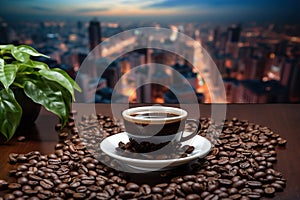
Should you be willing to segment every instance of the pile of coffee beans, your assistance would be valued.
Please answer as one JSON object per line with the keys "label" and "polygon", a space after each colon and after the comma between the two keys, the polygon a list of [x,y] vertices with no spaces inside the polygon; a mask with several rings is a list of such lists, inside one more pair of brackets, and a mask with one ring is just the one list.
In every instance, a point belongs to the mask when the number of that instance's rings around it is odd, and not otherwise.
{"label": "pile of coffee beans", "polygon": [[[114,170],[102,163],[111,163],[111,167],[119,164],[101,151],[98,144],[106,137],[123,131],[122,125],[109,117],[101,115],[82,116],[82,120],[76,127],[72,115],[67,127],[61,130],[59,123],[56,127],[59,133],[60,140],[52,154],[44,155],[38,151],[21,154],[13,153],[9,155],[9,161],[16,167],[8,173],[15,178],[15,182],[8,182],[0,179],[0,189],[5,191],[4,197],[0,199],[155,199],[252,199],[259,199],[263,197],[270,197],[283,190],[286,185],[286,180],[280,172],[273,168],[276,161],[276,146],[284,145],[288,142],[266,127],[235,118],[226,121],[222,132],[219,136],[211,153],[206,157],[195,161],[186,166],[184,170],[176,168],[166,172],[162,172],[156,177],[152,174],[144,174],[150,181],[146,183],[139,179],[136,174],[130,174]],[[213,123],[210,119],[202,118],[200,134],[209,138],[210,133],[208,127]]]}
{"label": "pile of coffee beans", "polygon": [[116,150],[117,151],[119,155],[132,158],[156,160],[169,159],[183,158],[186,157],[194,151],[195,147],[190,145],[183,145],[179,142],[168,142],[156,144],[148,142],[142,142],[138,143],[138,142],[131,138],[129,138],[129,142],[125,143],[121,141],[120,141]]}

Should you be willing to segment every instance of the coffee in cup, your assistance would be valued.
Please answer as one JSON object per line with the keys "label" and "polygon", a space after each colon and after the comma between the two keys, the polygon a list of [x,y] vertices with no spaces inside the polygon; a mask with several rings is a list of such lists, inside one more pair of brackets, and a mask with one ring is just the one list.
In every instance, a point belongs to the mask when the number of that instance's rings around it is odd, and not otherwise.
{"label": "coffee in cup", "polygon": [[[123,111],[122,115],[126,132],[130,138],[140,143],[143,142],[149,142],[154,144],[158,144],[170,142],[183,142],[190,139],[195,136],[200,128],[200,124],[196,120],[188,119],[188,112],[180,108],[171,107],[163,106],[143,106],[141,107],[130,108]],[[183,135],[186,123],[193,123],[196,125],[196,129],[192,132],[189,132],[187,137]]]}

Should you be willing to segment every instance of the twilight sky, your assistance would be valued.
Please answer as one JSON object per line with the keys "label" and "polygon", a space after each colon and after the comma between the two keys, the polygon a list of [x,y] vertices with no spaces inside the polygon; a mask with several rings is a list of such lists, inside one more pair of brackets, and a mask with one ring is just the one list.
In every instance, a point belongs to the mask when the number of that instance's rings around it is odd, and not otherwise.
{"label": "twilight sky", "polygon": [[300,0],[1,0],[0,5],[0,17],[7,19],[11,18],[18,19],[26,18],[47,17],[84,17],[117,17],[121,18],[126,17],[144,17],[189,18],[224,19],[226,18],[240,20],[256,20],[258,19],[272,21],[292,21],[297,22],[300,18]]}

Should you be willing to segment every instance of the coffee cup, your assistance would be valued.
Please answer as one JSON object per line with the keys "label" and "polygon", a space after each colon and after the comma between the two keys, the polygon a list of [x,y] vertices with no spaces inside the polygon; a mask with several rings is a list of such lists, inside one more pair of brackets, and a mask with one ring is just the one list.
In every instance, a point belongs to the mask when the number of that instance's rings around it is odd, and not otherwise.
{"label": "coffee cup", "polygon": [[[200,128],[200,123],[196,120],[188,119],[188,112],[180,108],[171,107],[163,106],[142,106],[140,107],[130,108],[123,111],[122,115],[124,122],[125,130],[129,137],[139,143],[143,142],[147,142],[157,144],[172,142],[183,142],[192,138],[197,135]],[[188,132],[184,133],[186,123],[191,123],[195,124],[196,129],[192,132]]]}

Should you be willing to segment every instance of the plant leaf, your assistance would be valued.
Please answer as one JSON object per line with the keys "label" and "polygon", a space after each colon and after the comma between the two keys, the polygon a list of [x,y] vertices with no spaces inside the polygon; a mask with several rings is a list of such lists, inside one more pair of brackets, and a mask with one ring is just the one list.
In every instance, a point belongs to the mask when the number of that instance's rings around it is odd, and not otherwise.
{"label": "plant leaf", "polygon": [[10,49],[14,48],[14,45],[10,44],[6,44],[8,45],[0,45],[0,49],[8,50],[12,50]]}
{"label": "plant leaf", "polygon": [[9,87],[13,82],[16,76],[17,68],[15,65],[11,64],[4,64],[4,60],[0,58],[0,81],[3,85],[6,90],[9,88]]}
{"label": "plant leaf", "polygon": [[38,52],[38,51],[31,47],[26,45],[20,45],[16,47],[18,51],[19,50],[21,52],[28,54],[32,56],[41,56],[49,58],[49,56],[43,54]]}
{"label": "plant leaf", "polygon": [[72,85],[74,89],[80,92],[82,91],[80,87],[67,73],[67,72],[58,68],[53,68],[52,71],[56,71],[62,74]]}
{"label": "plant leaf", "polygon": [[11,49],[11,53],[15,59],[22,62],[26,62],[30,59],[30,55],[26,53],[21,51],[16,47],[15,47]]}
{"label": "plant leaf", "polygon": [[35,102],[42,105],[49,111],[59,116],[59,117],[64,125],[67,122],[69,113],[67,113],[67,110],[65,102],[61,91],[53,91],[53,90],[46,81],[41,78],[36,79],[38,80],[27,80],[24,85],[24,90],[25,94],[29,97]]}
{"label": "plant leaf", "polygon": [[28,62],[31,66],[29,67],[33,67],[37,69],[49,69],[49,66],[45,63],[37,61],[30,60],[32,61]]}
{"label": "plant leaf", "polygon": [[[66,107],[67,119],[69,118],[70,111],[71,107],[71,103],[72,97],[69,91],[68,91],[62,86],[58,84],[55,83],[57,82],[51,82],[53,81],[46,83],[51,87],[53,91],[60,91],[62,94],[62,96],[64,100]],[[65,125],[64,123],[63,126]]]}
{"label": "plant leaf", "polygon": [[81,89],[75,81],[64,71],[60,69],[56,68],[49,70],[44,69],[39,71],[40,74],[47,79],[55,82],[59,84],[69,91],[73,99],[74,101],[75,99],[74,92],[74,88],[79,91],[81,91]]}
{"label": "plant leaf", "polygon": [[8,90],[2,89],[0,92],[0,120],[1,124],[0,127],[0,131],[8,140],[11,139],[15,132],[20,122],[22,114],[22,109],[21,107],[15,99],[13,92],[9,89]]}

